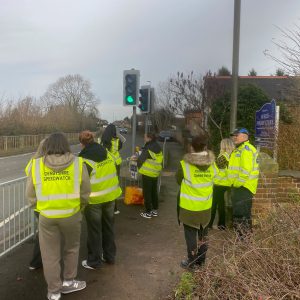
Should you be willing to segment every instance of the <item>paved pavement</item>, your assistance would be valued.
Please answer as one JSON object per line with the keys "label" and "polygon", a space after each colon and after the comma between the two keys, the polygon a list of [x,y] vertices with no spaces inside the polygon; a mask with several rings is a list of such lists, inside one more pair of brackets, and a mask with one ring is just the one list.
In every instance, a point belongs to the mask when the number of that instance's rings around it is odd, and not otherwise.
{"label": "paved pavement", "polygon": [[[116,232],[117,254],[116,264],[112,266],[105,265],[99,270],[95,271],[83,269],[79,264],[78,273],[78,278],[87,281],[87,288],[82,291],[63,296],[62,299],[90,299],[163,299],[171,293],[182,271],[179,266],[179,262],[185,254],[185,244],[181,227],[178,226],[176,216],[176,196],[178,188],[174,178],[174,172],[178,163],[182,156],[182,147],[175,143],[168,143],[169,165],[163,173],[160,200],[159,218],[144,219],[139,216],[142,206],[126,206],[120,202],[121,214],[116,216]],[[1,259],[0,278],[0,299],[17,300],[46,299],[46,287],[42,270],[28,271],[28,264],[34,244],[30,241],[19,247],[5,257]],[[80,261],[86,257],[86,236],[85,223],[83,227],[80,255]]]}

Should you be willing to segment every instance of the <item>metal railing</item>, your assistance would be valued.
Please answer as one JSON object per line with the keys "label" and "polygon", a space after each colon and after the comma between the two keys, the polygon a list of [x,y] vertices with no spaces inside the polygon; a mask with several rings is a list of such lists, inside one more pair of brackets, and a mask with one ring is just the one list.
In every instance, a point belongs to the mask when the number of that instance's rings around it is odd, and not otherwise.
{"label": "metal railing", "polygon": [[0,184],[0,257],[2,256],[34,235],[34,215],[32,209],[25,198],[25,193],[26,177],[22,177],[11,181]]}
{"label": "metal railing", "polygon": [[[10,136],[0,136],[0,154],[8,154],[12,152],[13,153],[17,151],[37,148],[41,140],[50,135],[51,134],[39,134],[37,135],[32,135]],[[78,142],[78,139],[79,133],[65,133],[66,137],[67,137],[69,142],[71,143]]]}
{"label": "metal railing", "polygon": [[[6,182],[0,184],[0,257],[7,253],[33,236],[36,229],[33,209],[30,206],[25,196],[26,177],[22,177],[17,179]],[[141,187],[141,177],[139,174],[135,179],[131,177],[130,170],[130,162],[129,158],[123,160],[120,172],[120,185],[124,194],[126,186],[137,186]],[[160,190],[161,181],[159,176],[158,186],[158,190]],[[166,153],[165,144],[164,142],[163,148],[164,154]]]}

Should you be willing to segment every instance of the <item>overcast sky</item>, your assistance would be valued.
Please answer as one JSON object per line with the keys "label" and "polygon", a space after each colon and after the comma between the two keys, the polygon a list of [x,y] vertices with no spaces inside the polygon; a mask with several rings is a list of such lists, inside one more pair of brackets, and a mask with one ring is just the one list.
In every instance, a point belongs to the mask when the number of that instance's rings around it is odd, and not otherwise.
{"label": "overcast sky", "polygon": [[[39,97],[44,93],[49,85],[61,77],[70,74],[79,74],[91,82],[93,91],[101,101],[99,108],[102,118],[112,121],[130,115],[130,109],[122,107],[122,78],[123,70],[134,68],[141,70],[141,85],[151,81],[153,87],[178,71],[188,72],[192,71],[203,74],[208,70],[217,71],[223,64],[231,70],[234,0],[97,0],[0,0],[0,95],[9,98],[18,98],[28,95]],[[263,50],[269,49],[276,54],[276,49],[272,42],[272,38],[281,38],[277,26],[284,28],[292,28],[294,23],[299,24],[300,8],[300,0],[242,0],[241,16],[240,75],[246,75],[251,68],[255,69],[259,75],[269,75],[275,72],[277,67],[273,61],[264,56]]]}

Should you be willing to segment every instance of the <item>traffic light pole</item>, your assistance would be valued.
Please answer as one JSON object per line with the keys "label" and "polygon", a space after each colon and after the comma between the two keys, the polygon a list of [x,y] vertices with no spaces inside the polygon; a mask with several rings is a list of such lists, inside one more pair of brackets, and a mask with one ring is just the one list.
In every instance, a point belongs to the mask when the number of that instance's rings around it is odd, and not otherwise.
{"label": "traffic light pole", "polygon": [[145,116],[145,134],[149,133],[148,132],[148,113],[146,113]]}
{"label": "traffic light pole", "polygon": [[135,149],[136,137],[136,106],[133,106],[133,110],[132,127],[132,155],[136,154],[135,153]]}

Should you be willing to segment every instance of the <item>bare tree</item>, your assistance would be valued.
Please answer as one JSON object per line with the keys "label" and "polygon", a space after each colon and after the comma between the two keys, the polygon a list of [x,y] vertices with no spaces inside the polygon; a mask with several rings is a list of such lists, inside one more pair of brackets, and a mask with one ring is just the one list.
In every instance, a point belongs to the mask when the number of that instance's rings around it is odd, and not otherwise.
{"label": "bare tree", "polygon": [[201,76],[198,77],[194,75],[193,71],[186,75],[182,72],[177,72],[177,77],[169,79],[170,106],[174,113],[178,115],[184,115],[184,112],[190,110],[203,110],[203,104],[202,99],[203,99],[201,91],[202,85],[202,80]]}
{"label": "bare tree", "polygon": [[[192,70],[188,75],[178,72],[176,78],[170,78],[168,81],[161,84],[158,98],[163,105],[164,108],[169,108],[176,115],[183,115],[189,111],[201,111],[203,116],[202,125],[202,129],[207,130],[208,128],[207,124],[209,119],[211,120],[212,124],[217,127],[221,134],[223,119],[218,117],[218,122],[211,113],[214,101],[224,95],[224,85],[221,85],[216,75],[213,75],[209,70],[203,77],[194,75]],[[228,108],[224,103],[222,114],[223,116]]]}
{"label": "bare tree", "polygon": [[75,74],[77,75],[68,75],[64,77],[59,78],[55,83],[51,84],[46,92],[42,98],[45,103],[48,109],[55,105],[66,106],[74,112],[82,114],[87,112],[96,111],[97,100],[95,96],[91,90],[91,86],[89,81],[83,79],[81,75]]}
{"label": "bare tree", "polygon": [[155,109],[151,117],[152,122],[154,123],[156,128],[160,131],[161,130],[169,127],[173,121],[174,121],[175,117],[173,110],[171,107],[172,96],[170,86],[170,81],[168,80],[169,81],[159,83],[156,95]]}
{"label": "bare tree", "polygon": [[285,73],[295,75],[300,75],[300,26],[295,24],[293,29],[284,29],[277,27],[281,34],[281,39],[279,40],[273,39],[273,43],[277,46],[283,57],[277,57],[270,52],[269,50],[265,50],[264,53],[266,56],[272,59],[280,65],[284,69]]}
{"label": "bare tree", "polygon": [[[211,124],[213,124],[218,130],[222,139],[222,127],[224,120],[226,112],[228,109],[228,104],[225,100],[225,86],[221,84],[216,75],[212,75],[209,70],[203,78],[203,85],[201,89],[201,92],[203,96],[203,101],[206,112],[205,117],[210,120]],[[213,109],[214,102],[218,100],[218,105],[219,111],[217,115],[214,114]]]}

